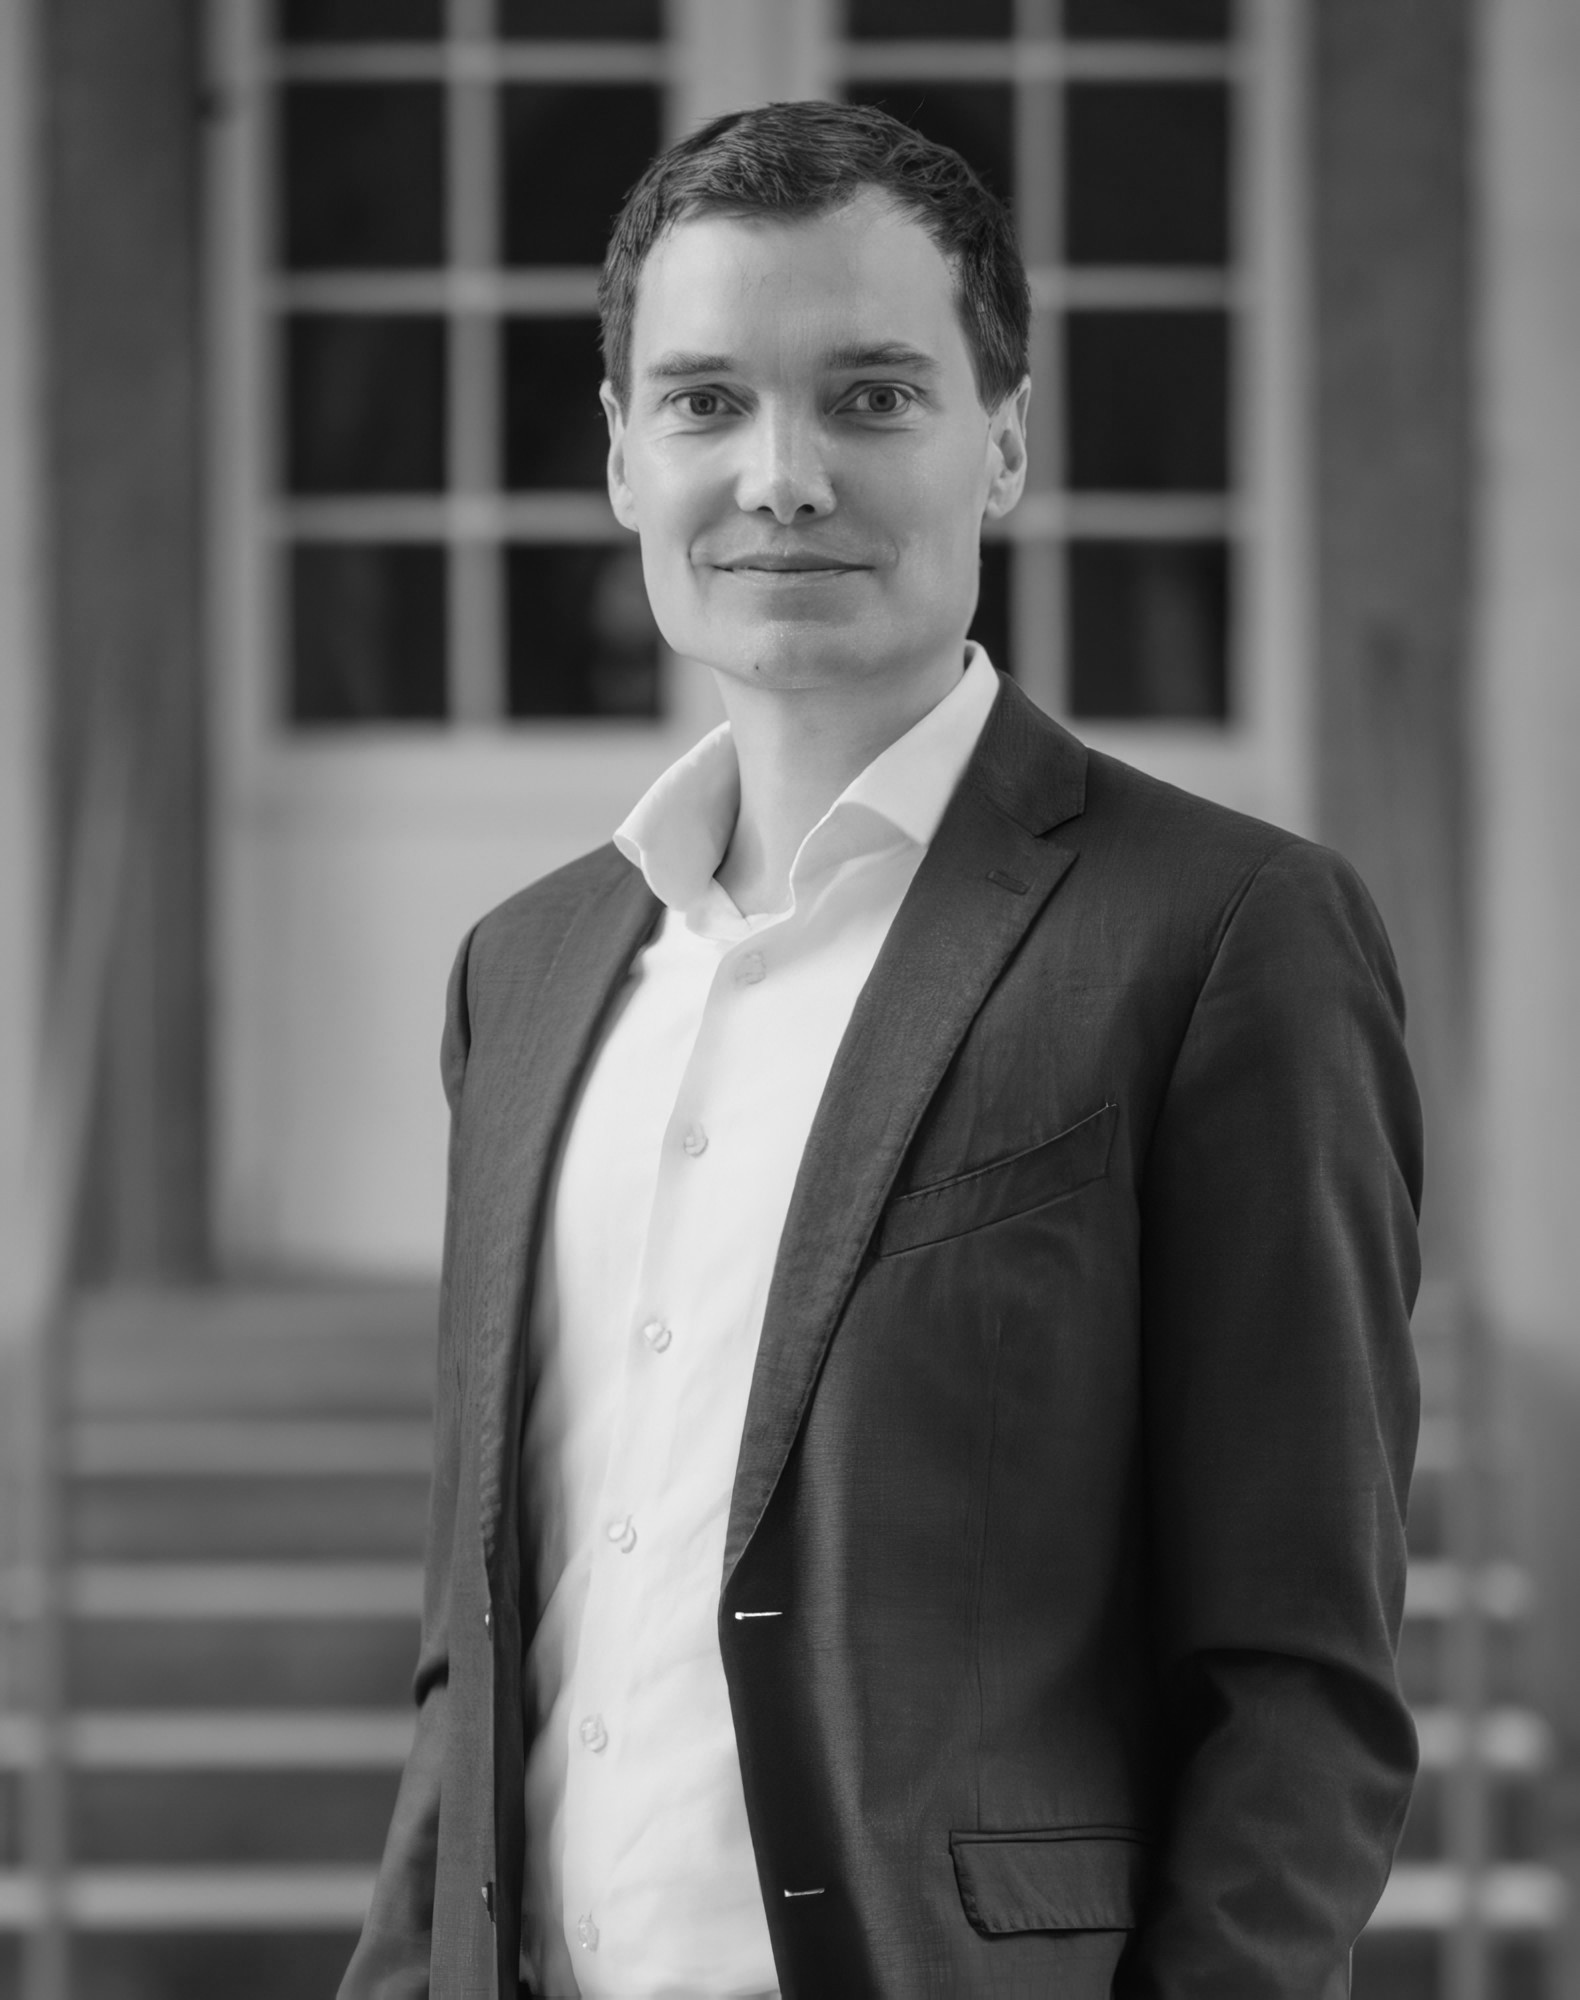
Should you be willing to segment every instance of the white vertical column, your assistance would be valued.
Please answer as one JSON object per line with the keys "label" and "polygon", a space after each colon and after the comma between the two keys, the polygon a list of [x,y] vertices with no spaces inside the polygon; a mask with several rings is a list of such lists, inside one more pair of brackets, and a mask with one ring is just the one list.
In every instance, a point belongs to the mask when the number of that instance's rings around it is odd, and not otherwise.
{"label": "white vertical column", "polygon": [[47,806],[45,783],[42,479],[38,245],[35,208],[36,111],[39,104],[31,0],[0,0],[0,1349],[28,1325],[38,1304],[36,1240],[27,1220],[27,1148],[40,1055],[46,926]]}
{"label": "white vertical column", "polygon": [[[1014,88],[1013,208],[1024,260],[1032,270],[1052,271],[1063,264],[1063,89],[1055,79],[1018,76]],[[1065,547],[1058,540],[1021,540],[1012,547],[1010,581],[1010,643],[1017,680],[1025,692],[1052,714],[1068,709],[1066,646]],[[1063,317],[1057,298],[1034,305],[1030,345],[1033,391],[1030,409],[1028,494],[1055,495],[1064,483]],[[1016,0],[1014,31],[1018,43],[1048,43],[1059,31],[1057,0]]]}
{"label": "white vertical column", "polygon": [[1488,1301],[1498,1329],[1580,1372],[1580,971],[1580,468],[1580,15],[1572,0],[1498,0],[1481,8],[1481,99],[1473,126],[1481,137],[1482,515],[1478,747],[1483,858],[1479,916],[1483,992],[1480,1178]]}
{"label": "white vertical column", "polygon": [[[467,72],[458,62],[447,89],[447,257],[456,289],[463,292],[468,278],[491,274],[499,258],[498,84]],[[493,725],[505,708],[501,549],[496,541],[462,528],[449,548],[448,684],[451,719],[462,725]],[[448,479],[463,516],[468,501],[491,498],[498,491],[502,411],[499,320],[493,313],[456,305],[448,315]],[[451,0],[449,30],[451,53],[459,59],[492,36],[491,0]]]}
{"label": "white vertical column", "polygon": [[671,94],[671,137],[678,137],[721,113],[769,102],[828,96],[833,75],[834,0],[670,0],[670,21],[675,47],[674,87]]}

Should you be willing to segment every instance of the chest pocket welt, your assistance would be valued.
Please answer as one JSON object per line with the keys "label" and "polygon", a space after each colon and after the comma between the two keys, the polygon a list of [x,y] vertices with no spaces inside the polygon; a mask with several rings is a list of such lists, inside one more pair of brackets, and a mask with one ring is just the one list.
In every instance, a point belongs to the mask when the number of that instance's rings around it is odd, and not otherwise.
{"label": "chest pocket welt", "polygon": [[876,1254],[882,1256],[944,1240],[1044,1206],[1105,1175],[1119,1107],[1112,1103],[1040,1144],[973,1171],[899,1196],[890,1204],[881,1221],[875,1242]]}
{"label": "chest pocket welt", "polygon": [[1130,1828],[1085,1827],[1077,1829],[1001,1834],[952,1832],[950,1845],[964,1912],[975,1929],[989,1935],[1030,1931],[1133,1929],[1136,1925],[1145,1886],[1149,1848],[1144,1838]]}

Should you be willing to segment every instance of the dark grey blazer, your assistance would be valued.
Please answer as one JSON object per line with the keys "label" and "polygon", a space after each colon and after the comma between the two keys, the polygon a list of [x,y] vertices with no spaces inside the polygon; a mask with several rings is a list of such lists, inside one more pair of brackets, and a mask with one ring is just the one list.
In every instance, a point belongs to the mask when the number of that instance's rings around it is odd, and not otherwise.
{"label": "dark grey blazer", "polygon": [[[1405,1577],[1403,1519],[1418,1407],[1411,1339],[1421,1141],[1395,969],[1379,919],[1353,871],[1331,853],[1163,786],[1084,748],[1007,684],[851,1018],[811,1131],[779,1251],[734,1484],[718,1622],[762,1890],[783,1991],[797,1997],[1342,1995],[1349,1948],[1383,1887],[1414,1775],[1415,1740],[1393,1668]],[[524,1579],[518,1447],[529,1393],[523,1336],[549,1165],[602,1012],[658,913],[640,875],[606,846],[485,917],[463,947],[451,988],[442,1066],[453,1118],[418,1733],[344,1999],[515,1995],[524,1862],[522,1655],[536,1616]]]}

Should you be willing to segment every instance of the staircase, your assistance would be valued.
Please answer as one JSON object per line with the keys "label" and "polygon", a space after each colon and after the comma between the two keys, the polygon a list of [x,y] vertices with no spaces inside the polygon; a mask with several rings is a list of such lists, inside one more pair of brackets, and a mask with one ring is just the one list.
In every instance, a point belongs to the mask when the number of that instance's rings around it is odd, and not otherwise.
{"label": "staircase", "polygon": [[[67,1439],[64,1759],[72,2000],[311,2000],[334,1993],[366,1905],[408,1743],[428,1471],[435,1298],[418,1288],[115,1295],[84,1300],[75,1314]],[[1544,1863],[1541,1803],[1550,1747],[1544,1724],[1521,1701],[1519,1671],[1529,1592],[1521,1571],[1504,1558],[1465,1558],[1486,1539],[1466,1527],[1465,1495],[1479,1488],[1464,1410],[1474,1405],[1447,1303],[1428,1296],[1417,1318],[1427,1408],[1410,1521],[1412,1559],[1401,1666],[1420,1729],[1423,1769],[1390,1886],[1354,1958],[1354,2000],[1567,2000],[1551,1951],[1564,1907],[1561,1881]],[[35,1731],[0,1714],[0,2000],[19,1993],[20,1934],[36,1910],[36,1889],[22,1871],[17,1798],[38,1750]]]}
{"label": "staircase", "polygon": [[1401,1680],[1418,1724],[1421,1770],[1389,1884],[1353,1962],[1353,2000],[1572,2000],[1556,1955],[1565,1906],[1565,1883],[1544,1861],[1543,1797],[1553,1750],[1547,1726],[1525,1703],[1521,1673],[1532,1594],[1524,1572],[1501,1552],[1491,1526],[1498,1482],[1486,1448],[1490,1366],[1467,1338],[1456,1298],[1447,1288],[1427,1287],[1417,1307],[1414,1328],[1421,1367],[1423,1418],[1409,1517],[1410,1563],[1400,1655]]}
{"label": "staircase", "polygon": [[[427,1289],[217,1293],[89,1297],[75,1315],[67,1439],[64,1766],[72,2000],[308,2000],[334,1994],[362,1918],[413,1728],[409,1687],[416,1651],[427,1486],[436,1299]],[[17,1932],[36,1902],[12,1838],[0,1861],[0,1995],[17,1991]],[[0,1741],[0,1766],[13,1793],[36,1752],[36,1737],[13,1722]]]}

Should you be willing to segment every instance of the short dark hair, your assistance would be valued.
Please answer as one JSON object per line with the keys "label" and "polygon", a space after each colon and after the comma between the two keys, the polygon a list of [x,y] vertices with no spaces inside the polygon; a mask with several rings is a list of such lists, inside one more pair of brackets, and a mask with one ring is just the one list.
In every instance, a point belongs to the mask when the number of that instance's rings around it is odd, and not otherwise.
{"label": "short dark hair", "polygon": [[1025,377],[1028,367],[1030,300],[1026,273],[1007,211],[957,152],[922,136],[880,108],[812,100],[780,103],[719,117],[655,158],[632,189],[615,223],[598,288],[605,371],[622,409],[629,401],[632,334],[639,274],[651,250],[677,223],[703,215],[811,219],[845,206],[867,188],[879,190],[924,227],[954,272],[957,308],[982,403],[991,410]]}

